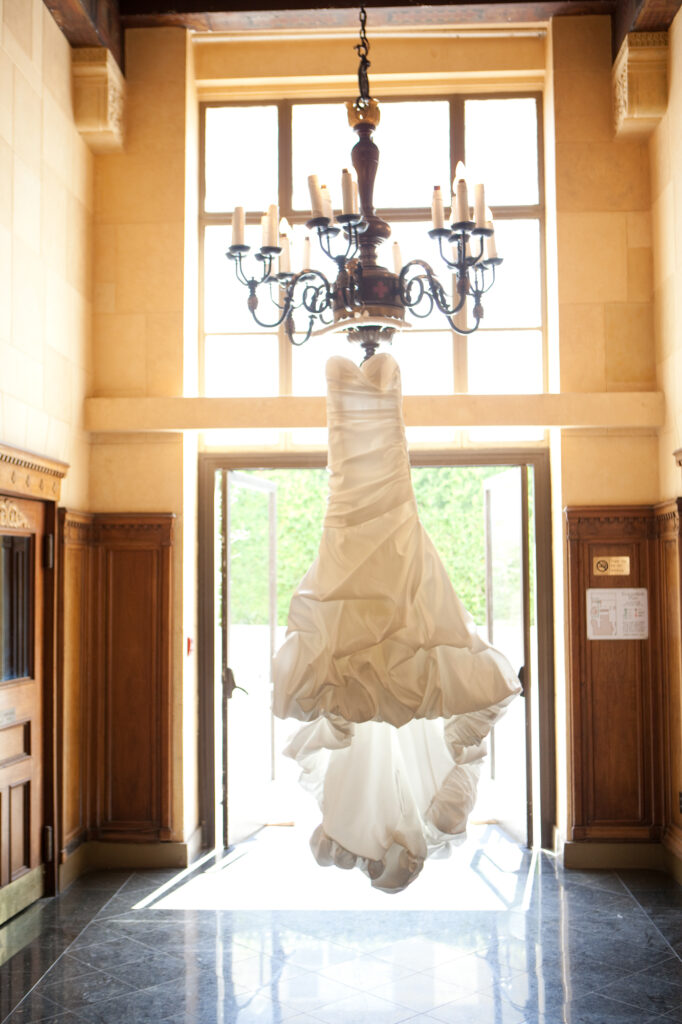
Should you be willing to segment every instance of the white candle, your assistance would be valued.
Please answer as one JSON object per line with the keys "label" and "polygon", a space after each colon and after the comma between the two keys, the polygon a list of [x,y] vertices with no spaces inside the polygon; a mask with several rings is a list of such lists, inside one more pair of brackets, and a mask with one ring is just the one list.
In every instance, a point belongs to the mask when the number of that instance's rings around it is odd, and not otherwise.
{"label": "white candle", "polygon": [[359,197],[358,184],[356,180],[352,178],[353,202],[353,213],[357,215],[360,211],[359,210]]}
{"label": "white candle", "polygon": [[[494,234],[492,234],[486,237],[486,251],[488,260],[497,258],[497,252]],[[485,212],[485,227],[494,233],[494,226],[492,213],[490,209],[486,207]]]}
{"label": "white candle", "polygon": [[322,209],[323,209],[322,196],[317,174],[308,175],[308,183],[311,200],[312,219],[323,216]]}
{"label": "white candle", "polygon": [[271,204],[268,211],[268,245],[275,247],[278,247],[278,235],[279,213],[277,204]]}
{"label": "white candle", "polygon": [[[486,237],[486,250],[488,259],[493,259],[498,258],[494,234]],[[485,225],[487,229],[494,230],[493,225],[491,221],[487,221]]]}
{"label": "white candle", "polygon": [[458,161],[456,168],[455,178],[453,181],[453,222],[463,222],[469,220],[469,213],[468,196],[466,178],[466,170],[462,161]]}
{"label": "white candle", "polygon": [[280,234],[279,241],[279,245],[282,251],[279,256],[279,269],[280,273],[289,273],[291,268],[290,257],[290,241],[288,235],[284,234]]}
{"label": "white candle", "polygon": [[402,268],[402,257],[400,247],[398,242],[394,240],[392,248],[395,275],[400,275]]}
{"label": "white candle", "polygon": [[342,198],[342,213],[345,215],[353,213],[353,182],[349,169],[343,169],[341,178]]}
{"label": "white candle", "polygon": [[322,199],[322,216],[325,217],[331,221],[333,218],[333,212],[331,196],[328,188],[326,185],[322,185],[320,190]]}
{"label": "white candle", "polygon": [[264,213],[261,217],[261,247],[263,248],[268,245],[268,215]]}
{"label": "white candle", "polygon": [[311,257],[311,244],[309,235],[304,237],[303,251],[302,270],[304,271],[310,269]]}
{"label": "white candle", "polygon": [[441,188],[437,184],[434,188],[432,200],[432,219],[433,229],[442,229],[444,226],[444,206]]}
{"label": "white candle", "polygon": [[290,227],[286,218],[281,218],[279,225],[279,246],[282,250],[279,259],[279,269],[281,273],[286,273],[290,272],[291,266],[290,241],[289,235]]}
{"label": "white candle", "polygon": [[232,246],[240,245],[244,245],[245,227],[245,212],[244,207],[239,206],[235,207],[232,219]]}
{"label": "white candle", "polygon": [[485,203],[484,184],[476,184],[474,187],[474,219],[476,227],[481,228],[485,226],[485,212],[486,208]]}

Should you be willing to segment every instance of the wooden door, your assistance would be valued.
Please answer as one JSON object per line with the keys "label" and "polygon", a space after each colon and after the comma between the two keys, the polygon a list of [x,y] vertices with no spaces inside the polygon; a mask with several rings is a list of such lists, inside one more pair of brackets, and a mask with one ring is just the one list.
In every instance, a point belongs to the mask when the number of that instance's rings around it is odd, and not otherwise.
{"label": "wooden door", "polygon": [[43,502],[0,497],[0,924],[42,895],[44,887],[41,850],[41,830],[43,822],[43,718],[42,714],[43,660],[43,543],[45,524],[45,507]]}

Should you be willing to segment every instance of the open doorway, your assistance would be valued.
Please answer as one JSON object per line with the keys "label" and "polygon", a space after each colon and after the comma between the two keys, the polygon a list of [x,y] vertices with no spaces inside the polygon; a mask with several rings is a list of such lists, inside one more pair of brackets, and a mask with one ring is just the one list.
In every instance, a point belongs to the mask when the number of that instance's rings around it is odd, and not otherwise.
{"label": "open doorway", "polygon": [[[226,459],[208,455],[202,461],[202,637],[213,655],[202,664],[205,845],[233,846],[266,824],[287,824],[296,818],[295,805],[281,797],[295,777],[296,767],[279,753],[293,724],[272,719],[270,661],[285,634],[288,604],[295,587],[316,556],[326,504],[326,471],[321,467],[230,468]],[[477,465],[433,465],[412,467],[413,483],[422,522],[434,542],[463,603],[472,614],[481,633],[504,652],[523,678],[525,699],[516,701],[495,730],[472,822],[497,824],[514,840],[528,846],[538,845],[554,810],[538,794],[553,791],[553,780],[543,779],[554,756],[540,740],[540,690],[551,692],[551,679],[540,678],[552,661],[544,647],[551,642],[551,630],[538,621],[537,609],[547,609],[551,586],[537,571],[550,538],[538,527],[537,488],[546,482],[536,463],[488,459]]]}

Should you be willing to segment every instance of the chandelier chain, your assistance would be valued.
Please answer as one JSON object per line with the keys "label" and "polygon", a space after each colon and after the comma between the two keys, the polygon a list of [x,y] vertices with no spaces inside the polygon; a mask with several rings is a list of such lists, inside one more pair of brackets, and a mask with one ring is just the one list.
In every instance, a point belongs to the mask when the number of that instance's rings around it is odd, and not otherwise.
{"label": "chandelier chain", "polygon": [[369,46],[370,46],[368,38],[366,34],[366,27],[367,15],[364,7],[360,7],[360,42],[354,47],[360,59],[358,71],[358,81],[360,94],[357,102],[360,107],[366,106],[370,100],[368,70],[371,65],[368,59]]}

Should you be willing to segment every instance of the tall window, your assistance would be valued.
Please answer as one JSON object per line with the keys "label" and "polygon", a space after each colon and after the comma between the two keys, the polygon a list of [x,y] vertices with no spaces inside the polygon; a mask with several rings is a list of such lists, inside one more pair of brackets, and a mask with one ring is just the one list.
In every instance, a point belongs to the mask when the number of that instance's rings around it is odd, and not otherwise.
{"label": "tall window", "polygon": [[[381,100],[381,122],[374,135],[381,154],[374,195],[378,213],[390,223],[404,262],[417,257],[426,259],[444,282],[447,271],[438,254],[437,243],[429,238],[431,192],[438,183],[447,197],[457,161],[464,159],[470,184],[483,180],[495,220],[498,253],[505,258],[494,286],[484,299],[485,316],[477,333],[467,338],[453,333],[437,310],[424,320],[411,317],[413,328],[395,336],[391,349],[401,367],[404,394],[487,393],[527,393],[543,391],[546,381],[542,289],[542,229],[543,207],[540,150],[540,100],[537,96],[455,97]],[[350,165],[350,150],[357,137],[348,126],[344,102],[284,101],[240,104],[207,104],[203,109],[204,172],[201,221],[204,259],[203,348],[203,388],[207,396],[320,395],[325,392],[324,363],[333,352],[354,356],[344,335],[325,335],[293,349],[282,331],[259,329],[246,308],[246,289],[236,282],[233,265],[224,256],[230,241],[231,210],[238,204],[247,208],[246,242],[257,248],[260,244],[260,215],[275,200],[293,228],[292,269],[300,269],[309,206],[307,175],[314,172],[330,187],[335,208],[340,207],[340,172]],[[470,432],[459,443],[498,442],[540,439],[542,434],[480,430]],[[335,265],[319,251],[316,237],[311,238],[312,265],[334,279]],[[411,431],[413,442],[453,441],[453,431]],[[380,250],[379,261],[390,267],[390,240]]]}

